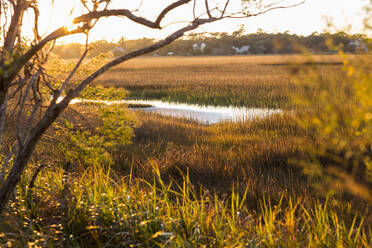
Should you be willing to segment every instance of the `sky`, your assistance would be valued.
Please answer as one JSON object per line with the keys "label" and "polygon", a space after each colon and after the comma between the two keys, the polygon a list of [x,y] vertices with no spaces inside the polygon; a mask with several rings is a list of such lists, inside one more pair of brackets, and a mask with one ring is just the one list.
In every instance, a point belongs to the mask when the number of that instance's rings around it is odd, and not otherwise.
{"label": "sky", "polygon": [[[352,33],[357,33],[364,32],[363,27],[363,18],[364,14],[363,7],[369,3],[369,0],[308,0],[303,4],[294,8],[274,10],[260,16],[241,19],[225,20],[203,26],[194,32],[232,32],[238,29],[242,24],[248,33],[255,33],[259,28],[266,32],[275,33],[288,31],[293,34],[306,35],[316,32],[331,31],[348,31]],[[178,28],[187,24],[186,21],[191,17],[192,9],[192,5],[188,5],[183,8],[178,8],[172,13],[166,16],[162,24],[167,26],[162,30],[153,30],[131,22],[124,18],[112,17],[114,18],[104,18],[95,26],[90,35],[90,40],[98,40],[102,39],[118,41],[122,36],[126,39],[151,38],[161,39]],[[79,0],[54,0],[54,8],[51,4],[52,0],[40,0],[40,7],[41,17],[40,26],[41,34],[46,34],[61,26],[69,26],[73,17],[78,16],[84,12],[79,6]],[[159,12],[171,2],[176,0],[144,0],[137,14],[150,19],[154,20]],[[116,8],[137,9],[141,0],[114,0],[109,8]],[[33,18],[32,13],[29,13],[24,20],[24,31],[31,33],[30,28],[33,22]],[[73,37],[65,38],[60,41],[64,42],[84,42],[84,37],[80,35],[74,35]],[[241,0],[231,0],[230,11],[234,12],[241,8]],[[327,20],[332,22],[333,26],[327,29]],[[197,6],[197,10],[203,11],[202,6]],[[222,0],[210,0],[216,3],[224,1]],[[290,3],[296,2],[296,0],[286,0]],[[271,0],[263,0],[268,2]]]}

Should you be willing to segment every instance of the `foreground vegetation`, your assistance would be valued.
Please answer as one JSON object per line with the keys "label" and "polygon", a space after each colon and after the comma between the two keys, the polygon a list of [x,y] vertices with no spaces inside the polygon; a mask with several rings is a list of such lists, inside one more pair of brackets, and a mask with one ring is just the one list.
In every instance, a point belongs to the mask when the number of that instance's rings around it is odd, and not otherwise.
{"label": "foreground vegetation", "polygon": [[[206,126],[189,120],[174,119],[138,112],[134,115],[123,106],[105,107],[92,104],[78,104],[72,106],[51,130],[38,148],[31,167],[24,176],[0,224],[0,241],[2,246],[18,246],[147,247],[321,247],[369,247],[372,243],[370,202],[350,191],[321,188],[305,175],[298,161],[305,161],[317,165],[310,152],[311,144],[328,146],[324,140],[317,139],[316,126],[301,125],[293,114],[276,115],[266,119]],[[309,58],[300,56],[262,57],[206,58],[169,58],[140,58],[118,68],[97,82],[105,86],[125,87],[131,96],[138,96],[139,92],[148,92],[148,97],[190,102],[290,108],[294,106],[289,94],[304,93],[291,76],[298,68],[292,64],[299,60],[307,62]],[[305,68],[320,66],[317,75],[327,82],[343,78],[342,57],[316,57],[316,63],[308,63]],[[360,127],[370,127],[364,120],[365,112],[360,112]],[[330,124],[326,118],[334,110],[330,109],[319,121]],[[355,137],[351,131],[350,143],[359,144]],[[320,109],[325,109],[326,100],[318,102]],[[367,149],[363,156],[368,156],[368,140],[362,142]],[[309,106],[296,102],[296,109]],[[317,114],[308,110],[309,116]],[[161,90],[165,95],[156,95]],[[338,119],[333,123],[344,123]]]}
{"label": "foreground vegetation", "polygon": [[59,169],[42,173],[35,189],[27,189],[26,179],[21,186],[24,190],[19,190],[6,215],[7,221],[1,225],[8,232],[0,234],[3,245],[14,246],[90,246],[109,247],[115,246],[132,247],[249,247],[259,246],[266,247],[276,246],[295,247],[305,246],[350,247],[367,247],[371,243],[369,230],[363,225],[365,220],[354,214],[350,205],[341,206],[328,199],[323,203],[317,202],[307,204],[300,198],[284,193],[279,201],[273,201],[268,195],[259,201],[255,210],[245,207],[250,201],[248,193],[250,189],[248,185],[243,196],[233,189],[231,195],[223,200],[217,194],[195,191],[186,174],[181,185],[176,185],[177,190],[173,190],[161,180],[160,174],[154,165],[155,175],[153,184],[134,182],[129,178],[118,178],[108,174],[102,167],[92,167],[79,176],[71,178]]}

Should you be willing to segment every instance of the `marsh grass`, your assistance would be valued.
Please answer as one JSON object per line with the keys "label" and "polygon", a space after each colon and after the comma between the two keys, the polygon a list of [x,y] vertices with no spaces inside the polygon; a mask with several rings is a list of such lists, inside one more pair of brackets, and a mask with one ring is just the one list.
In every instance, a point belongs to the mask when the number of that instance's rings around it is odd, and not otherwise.
{"label": "marsh grass", "polygon": [[295,55],[289,56],[250,56],[210,57],[178,57],[156,58],[139,58],[124,64],[112,70],[103,78],[97,80],[96,85],[122,87],[130,91],[129,96],[133,98],[158,99],[169,101],[210,105],[229,105],[253,107],[286,108],[290,107],[289,95],[297,90],[296,86],[290,72],[296,69],[297,64],[304,64],[308,66],[314,63],[320,64],[325,73],[332,73],[343,62],[339,56],[319,56],[311,57]]}
{"label": "marsh grass", "polygon": [[[226,123],[210,126],[201,125],[195,122],[174,119],[153,115],[144,114],[140,116],[142,126],[134,130],[135,134],[134,143],[117,155],[116,160],[120,169],[128,170],[132,163],[136,164],[134,175],[146,178],[151,174],[148,158],[157,161],[164,176],[169,175],[176,178],[179,168],[183,171],[189,170],[190,178],[194,184],[219,190],[230,189],[232,182],[238,179],[246,182],[251,181],[253,187],[251,192],[262,192],[255,195],[259,197],[270,189],[285,190],[285,185],[289,187],[290,183],[297,184],[298,178],[292,173],[296,170],[287,163],[287,159],[292,156],[301,156],[302,151],[300,145],[303,140],[299,137],[302,131],[296,129],[289,116],[274,116],[265,120],[259,120],[251,122]],[[278,182],[279,176],[275,173],[281,173],[284,180]]]}

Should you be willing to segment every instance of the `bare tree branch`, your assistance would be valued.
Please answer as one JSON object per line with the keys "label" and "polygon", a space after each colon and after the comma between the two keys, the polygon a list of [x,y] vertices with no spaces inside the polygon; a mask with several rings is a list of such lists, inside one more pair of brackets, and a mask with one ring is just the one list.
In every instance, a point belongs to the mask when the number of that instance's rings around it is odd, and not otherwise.
{"label": "bare tree branch", "polygon": [[27,8],[28,3],[24,0],[19,0],[21,1],[17,1],[17,3],[11,2],[13,6],[14,10],[8,31],[5,38],[3,48],[2,50],[3,56],[7,53],[11,53],[13,49],[15,41],[17,36],[20,31],[20,26],[22,23],[23,16],[24,12]]}
{"label": "bare tree branch", "polygon": [[210,1],[206,0],[205,0],[205,4],[206,12],[208,15],[208,17],[212,19],[213,18],[210,11],[209,7],[209,3],[208,2]]}
{"label": "bare tree branch", "polygon": [[55,93],[52,100],[52,104],[56,103],[58,99],[67,86],[74,75],[81,65],[87,54],[89,50],[88,51],[88,47],[87,46],[84,52],[77,63],[76,64],[74,68],[70,73],[66,79],[63,83],[58,92]]}
{"label": "bare tree branch", "polygon": [[230,0],[227,0],[223,9],[221,13],[221,17],[220,15],[221,18],[224,16],[228,6],[230,2]]}
{"label": "bare tree branch", "polygon": [[23,141],[22,137],[21,127],[22,114],[24,110],[25,104],[29,93],[36,81],[41,74],[41,69],[39,69],[32,77],[26,88],[25,92],[22,98],[19,108],[16,120],[17,136],[18,142],[20,146],[21,147],[22,147]]}
{"label": "bare tree branch", "polygon": [[[301,5],[306,2],[306,0],[302,0],[304,1],[292,5],[282,6],[277,6],[271,7],[261,11],[254,13],[248,13],[242,14],[241,12],[233,13],[229,13],[229,15],[225,15],[221,18],[219,19],[241,19],[246,18],[259,16],[272,11],[275,10],[282,9],[286,9],[296,7]],[[216,9],[222,13],[224,12],[218,9]]]}
{"label": "bare tree branch", "polygon": [[10,83],[19,72],[26,63],[35,55],[47,44],[50,42],[62,37],[73,34],[80,33],[84,33],[86,30],[86,26],[82,26],[72,31],[68,31],[66,27],[63,27],[56,30],[50,34],[41,41],[36,45],[33,46],[23,55],[14,60],[10,65],[5,67],[5,73],[6,77],[4,77],[3,87],[6,89],[9,85]]}
{"label": "bare tree branch", "polygon": [[159,15],[155,22],[156,25],[159,26],[160,26],[160,23],[167,13],[168,13],[172,10],[178,7],[187,3],[191,2],[191,0],[180,0],[176,2],[175,2],[164,9]]}
{"label": "bare tree branch", "polygon": [[171,4],[162,11],[154,22],[139,16],[134,15],[131,10],[125,9],[113,9],[101,11],[91,12],[85,15],[83,15],[74,19],[74,23],[88,22],[89,21],[93,19],[97,19],[102,17],[117,16],[124,16],[133,21],[139,24],[141,24],[148,27],[156,29],[161,29],[160,23],[163,19],[167,13],[174,9],[191,1],[192,0],[181,0]]}
{"label": "bare tree branch", "polygon": [[29,6],[33,9],[35,17],[34,18],[34,27],[33,32],[34,30],[35,39],[38,40],[40,39],[39,30],[39,19],[40,13],[38,7],[34,5]]}

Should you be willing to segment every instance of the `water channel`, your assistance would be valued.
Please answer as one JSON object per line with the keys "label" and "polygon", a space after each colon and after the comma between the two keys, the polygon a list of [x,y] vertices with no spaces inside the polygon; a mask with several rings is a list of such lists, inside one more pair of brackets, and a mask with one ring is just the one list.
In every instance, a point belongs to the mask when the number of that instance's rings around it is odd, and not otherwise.
{"label": "water channel", "polygon": [[[75,99],[70,103],[87,102],[103,103],[108,105],[117,104],[131,104],[129,105],[139,106],[131,109],[135,111],[143,111],[178,118],[185,118],[195,120],[204,124],[213,124],[225,121],[237,121],[250,120],[258,118],[264,118],[276,114],[284,112],[279,109],[254,108],[225,106],[204,106],[193,104],[186,104],[169,102],[165,102],[158,100],[129,100],[107,101],[95,100]],[[140,107],[145,106],[147,107]]]}

